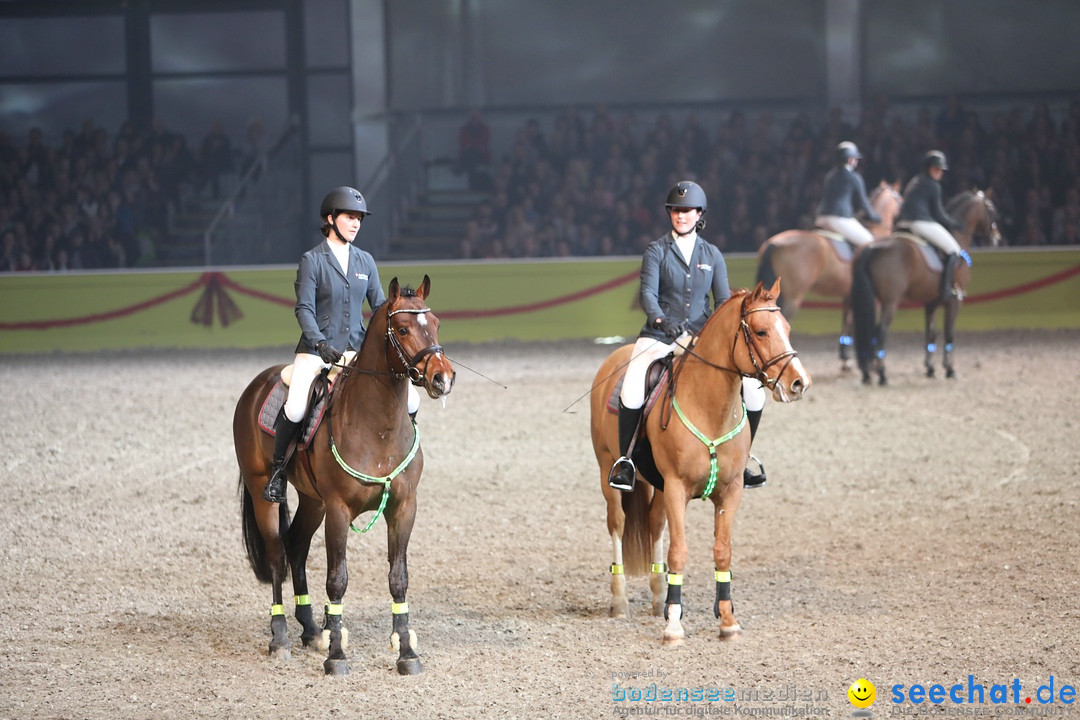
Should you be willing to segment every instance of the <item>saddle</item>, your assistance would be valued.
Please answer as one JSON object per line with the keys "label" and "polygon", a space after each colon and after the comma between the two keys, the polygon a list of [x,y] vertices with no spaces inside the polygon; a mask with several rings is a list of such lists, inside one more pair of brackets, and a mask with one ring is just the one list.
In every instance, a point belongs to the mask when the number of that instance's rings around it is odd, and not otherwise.
{"label": "saddle", "polygon": [[830,244],[840,260],[847,263],[852,262],[855,254],[855,247],[842,235],[834,231],[819,227],[815,227],[814,232],[825,238]]}
{"label": "saddle", "polygon": [[[652,362],[646,374],[646,388],[645,401],[635,438],[631,447],[630,455],[638,474],[657,489],[663,492],[664,484],[663,477],[656,467],[647,434],[643,432],[647,418],[664,391],[673,368],[674,352]],[[617,415],[619,399],[624,376],[618,379],[608,400],[606,406],[608,412]]]}
{"label": "saddle", "polygon": [[[346,351],[340,362],[318,376],[312,386],[308,404],[308,413],[304,420],[304,426],[300,434],[300,439],[305,445],[309,443],[318,429],[328,407],[334,384],[341,373],[343,366],[349,364],[355,355],[354,351]],[[258,423],[261,430],[272,436],[276,436],[275,426],[278,415],[285,402],[288,388],[291,382],[294,365],[290,364],[282,369],[279,379],[265,399],[259,413]]]}
{"label": "saddle", "polygon": [[920,251],[929,269],[934,272],[941,272],[944,268],[943,253],[909,228],[911,227],[905,223],[897,226],[892,237],[903,240],[912,244]]}

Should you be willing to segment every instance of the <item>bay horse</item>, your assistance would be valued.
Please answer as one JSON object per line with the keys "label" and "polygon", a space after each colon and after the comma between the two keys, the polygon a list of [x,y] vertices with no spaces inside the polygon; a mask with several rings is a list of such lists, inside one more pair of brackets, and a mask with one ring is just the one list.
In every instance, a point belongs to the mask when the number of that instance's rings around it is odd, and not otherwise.
{"label": "bay horse", "polygon": [[970,279],[971,258],[968,251],[977,237],[986,238],[993,247],[1001,242],[996,209],[990,196],[980,190],[961,192],[949,201],[946,211],[961,222],[962,228],[952,233],[962,248],[964,261],[957,264],[954,280],[961,293],[943,302],[941,295],[942,264],[937,252],[909,232],[898,231],[883,239],[876,240],[864,249],[854,266],[851,299],[853,312],[856,355],[864,384],[871,384],[871,373],[877,371],[879,385],[887,384],[885,368],[885,348],[888,329],[901,302],[922,305],[925,317],[925,370],[927,378],[935,375],[934,359],[937,348],[936,314],[939,307],[944,307],[944,343],[942,361],[948,378],[956,377],[952,359],[955,325],[963,293]]}
{"label": "bay horse", "polygon": [[[427,275],[416,291],[400,287],[396,277],[390,282],[387,301],[374,310],[362,346],[336,379],[320,424],[310,442],[298,449],[288,468],[289,480],[299,495],[297,510],[290,520],[288,503],[271,504],[260,497],[272,464],[273,438],[259,427],[263,403],[278,381],[284,365],[273,366],[258,374],[242,393],[235,410],[233,424],[235,450],[239,465],[242,526],[248,561],[258,580],[272,585],[269,656],[288,660],[291,652],[281,586],[291,570],[295,604],[294,615],[302,627],[303,646],[326,649],[325,674],[348,674],[345,650],[347,632],[342,623],[343,600],[348,584],[346,546],[353,520],[362,513],[376,511],[364,532],[382,515],[386,518],[392,622],[392,642],[399,653],[396,666],[401,675],[422,672],[413,632],[409,627],[407,549],[416,514],[417,490],[424,464],[418,431],[407,411],[407,382],[423,387],[432,399],[450,393],[455,373],[437,340],[438,319],[426,305],[431,283]],[[313,534],[324,521],[327,567],[325,617],[321,629],[314,621],[306,574],[306,564]]]}
{"label": "bay horse", "polygon": [[[617,416],[611,408],[634,345],[619,347],[601,364],[591,391],[591,436],[607,507],[607,528],[612,541],[611,616],[620,617],[628,612],[625,574],[642,575],[649,571],[654,614],[663,613],[668,621],[663,638],[665,646],[683,643],[681,588],[688,555],[684,523],[688,501],[698,497],[712,501],[714,512],[715,615],[720,621],[721,638],[733,637],[740,632],[730,597],[731,535],[743,488],[743,471],[749,456],[750,434],[741,397],[742,377],[757,377],[779,402],[799,400],[812,383],[789,339],[790,328],[775,301],[779,293],[779,279],[767,290],[759,282],[753,291],[740,290],[715,310],[698,336],[692,339],[659,386],[662,397],[645,414],[637,444],[648,443],[659,481],[642,478],[646,461],[638,462],[639,478],[631,492],[623,493],[608,486],[608,471],[619,454]],[[665,560],[662,544],[665,524],[669,527],[670,543]],[[667,598],[661,605],[660,596],[666,579]]]}
{"label": "bay horse", "polygon": [[[768,286],[778,277],[784,277],[784,291],[778,301],[782,312],[789,322],[794,319],[809,292],[842,300],[841,327],[838,348],[842,371],[851,370],[852,321],[848,297],[850,291],[852,259],[858,250],[842,240],[829,239],[834,233],[827,234],[816,228],[811,230],[795,229],[782,232],[769,238],[758,251],[758,266],[756,280]],[[902,202],[898,181],[891,183],[883,180],[869,196],[870,205],[881,218],[881,223],[866,225],[875,238],[888,236],[892,231],[893,223]]]}

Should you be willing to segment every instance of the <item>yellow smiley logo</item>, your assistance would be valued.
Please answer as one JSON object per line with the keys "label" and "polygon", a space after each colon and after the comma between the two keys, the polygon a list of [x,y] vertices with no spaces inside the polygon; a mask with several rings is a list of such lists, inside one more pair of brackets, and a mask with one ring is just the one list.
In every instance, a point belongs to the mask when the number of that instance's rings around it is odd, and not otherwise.
{"label": "yellow smiley logo", "polygon": [[849,700],[854,707],[861,708],[867,708],[874,703],[876,696],[876,688],[871,682],[861,677],[849,687],[847,692]]}

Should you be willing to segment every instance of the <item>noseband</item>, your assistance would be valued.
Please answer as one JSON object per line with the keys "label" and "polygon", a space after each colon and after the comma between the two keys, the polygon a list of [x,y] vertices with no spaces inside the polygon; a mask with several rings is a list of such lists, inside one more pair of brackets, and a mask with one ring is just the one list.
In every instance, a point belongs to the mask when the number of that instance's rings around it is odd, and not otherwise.
{"label": "noseband", "polygon": [[[400,362],[405,368],[404,372],[391,371],[396,379],[402,379],[407,376],[415,386],[424,386],[426,368],[431,355],[443,352],[442,346],[437,344],[430,345],[410,356],[400,342],[390,321],[393,316],[401,313],[419,315],[430,313],[430,308],[403,308],[387,313],[387,334],[388,342],[394,349]],[[420,361],[424,361],[423,369],[418,366]]]}

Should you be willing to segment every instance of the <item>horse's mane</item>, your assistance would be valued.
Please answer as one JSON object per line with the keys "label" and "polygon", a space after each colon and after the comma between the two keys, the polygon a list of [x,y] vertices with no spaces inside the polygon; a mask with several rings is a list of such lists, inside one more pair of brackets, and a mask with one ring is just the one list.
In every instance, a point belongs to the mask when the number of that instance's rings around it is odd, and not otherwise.
{"label": "horse's mane", "polygon": [[970,190],[966,190],[952,197],[946,204],[946,211],[952,214],[957,211],[960,207],[970,203],[976,194],[976,191]]}
{"label": "horse's mane", "polygon": [[721,305],[717,307],[707,320],[699,335],[703,334],[716,317],[720,315],[720,311],[730,303],[737,300],[741,302],[742,298],[751,291],[747,288],[744,288],[733,291],[732,293]]}

